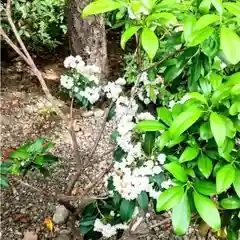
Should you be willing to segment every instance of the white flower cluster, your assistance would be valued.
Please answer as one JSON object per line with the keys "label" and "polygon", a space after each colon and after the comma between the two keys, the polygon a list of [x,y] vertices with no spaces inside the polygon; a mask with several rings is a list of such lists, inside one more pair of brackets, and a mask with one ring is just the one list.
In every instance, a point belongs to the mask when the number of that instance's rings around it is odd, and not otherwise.
{"label": "white flower cluster", "polygon": [[128,229],[129,226],[126,224],[120,224],[114,225],[106,224],[102,223],[100,219],[96,219],[94,223],[94,231],[101,232],[103,236],[103,237],[110,238],[112,236],[116,235],[118,229],[122,229],[123,230]]}
{"label": "white flower cluster", "polygon": [[87,99],[88,99],[88,101],[92,104],[96,102],[100,97],[100,93],[101,89],[100,87],[92,87],[94,88],[87,87],[84,91],[80,91],[79,94]]}
{"label": "white flower cluster", "polygon": [[76,57],[71,56],[67,57],[64,61],[64,66],[65,68],[69,68],[76,69],[78,73],[80,73],[84,76],[88,78],[90,81],[94,81],[97,85],[99,81],[96,75],[100,73],[100,69],[98,66],[94,65],[86,65],[86,64],[81,57],[82,56],[77,55]]}
{"label": "white flower cluster", "polygon": [[157,96],[159,93],[159,91],[157,87],[158,85],[162,84],[163,80],[160,76],[157,76],[157,78],[155,80],[151,81],[148,79],[148,76],[146,72],[145,72],[138,76],[139,80],[139,83],[141,83],[144,85],[138,89],[138,93],[137,93],[139,100],[143,101],[146,105],[150,103],[151,101],[150,95],[150,91],[154,91],[154,94]]}
{"label": "white flower cluster", "polygon": [[191,95],[190,97],[187,93],[186,95],[184,95],[182,99],[176,102],[177,101],[171,100],[169,103],[169,109],[172,110],[173,106],[176,104],[184,104],[187,100],[191,99]]}
{"label": "white flower cluster", "polygon": [[73,88],[74,84],[74,79],[70,76],[66,75],[62,75],[60,79],[60,84],[65,88],[69,90]]}
{"label": "white flower cluster", "polygon": [[120,78],[118,79],[114,82],[108,82],[108,83],[103,89],[106,94],[107,98],[115,100],[117,99],[122,91],[122,87],[121,86],[126,84],[126,82],[124,78]]}
{"label": "white flower cluster", "polygon": [[155,120],[155,117],[151,114],[148,112],[143,112],[139,114],[136,116],[136,121],[138,122],[144,120]]}

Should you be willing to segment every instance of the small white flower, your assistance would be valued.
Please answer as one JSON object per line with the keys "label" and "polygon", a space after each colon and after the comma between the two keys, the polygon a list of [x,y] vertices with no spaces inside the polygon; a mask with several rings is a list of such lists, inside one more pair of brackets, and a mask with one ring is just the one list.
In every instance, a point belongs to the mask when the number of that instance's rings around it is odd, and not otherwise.
{"label": "small white flower", "polygon": [[118,85],[125,85],[126,84],[126,80],[123,78],[119,78],[114,82]]}
{"label": "small white flower", "polygon": [[166,159],[166,155],[162,153],[161,152],[158,156],[158,160],[160,164],[164,164],[164,163]]}
{"label": "small white flower", "polygon": [[153,174],[160,174],[158,173],[162,172],[162,168],[159,166],[154,166],[153,169]]}
{"label": "small white flower", "polygon": [[172,99],[169,103],[169,107],[172,111],[173,106],[177,103],[173,100]]}
{"label": "small white flower", "polygon": [[110,211],[110,216],[114,217],[115,215],[114,211],[112,211],[114,210]]}
{"label": "small white flower", "polygon": [[171,179],[166,180],[168,181],[164,181],[161,183],[161,187],[167,189],[171,186],[175,185],[174,184],[171,180]]}
{"label": "small white flower", "polygon": [[151,214],[150,216],[150,213],[146,213],[146,218],[150,218]]}
{"label": "small white flower", "polygon": [[145,98],[144,100],[144,104],[148,105],[151,101],[149,98]]}

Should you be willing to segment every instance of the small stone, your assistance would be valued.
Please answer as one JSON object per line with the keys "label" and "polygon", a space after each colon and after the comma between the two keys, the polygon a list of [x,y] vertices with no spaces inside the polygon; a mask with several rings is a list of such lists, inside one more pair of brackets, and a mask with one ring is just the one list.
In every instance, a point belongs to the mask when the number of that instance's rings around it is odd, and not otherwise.
{"label": "small stone", "polygon": [[104,111],[100,109],[96,109],[94,112],[94,116],[97,117],[102,117],[104,115]]}
{"label": "small stone", "polygon": [[80,125],[79,121],[75,120],[73,123],[73,129],[75,132],[79,132],[81,128]]}
{"label": "small stone", "polygon": [[90,117],[94,115],[94,112],[90,110],[91,111],[88,111],[81,113],[81,116],[84,117]]}
{"label": "small stone", "polygon": [[71,240],[70,236],[69,236],[65,234],[60,234],[57,238],[56,240]]}
{"label": "small stone", "polygon": [[56,208],[56,210],[53,216],[53,222],[57,224],[61,224],[65,223],[69,215],[69,213],[67,209],[62,205],[58,205]]}
{"label": "small stone", "polygon": [[24,234],[24,236],[23,240],[37,240],[38,239],[38,235],[34,232],[30,231],[26,231]]}
{"label": "small stone", "polygon": [[1,124],[6,125],[10,125],[11,124],[11,120],[10,116],[7,116],[1,115],[0,119],[1,123]]}

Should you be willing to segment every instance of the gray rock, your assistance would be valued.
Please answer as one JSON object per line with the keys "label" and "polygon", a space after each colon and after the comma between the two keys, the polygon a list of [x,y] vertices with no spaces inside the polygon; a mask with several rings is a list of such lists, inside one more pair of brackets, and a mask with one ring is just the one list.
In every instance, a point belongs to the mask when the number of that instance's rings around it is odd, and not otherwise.
{"label": "gray rock", "polygon": [[58,235],[59,236],[55,239],[58,240],[71,240],[70,236],[65,234],[62,234]]}
{"label": "gray rock", "polygon": [[90,117],[94,115],[94,112],[90,110],[91,111],[88,111],[81,113],[81,116],[84,117]]}
{"label": "gray rock", "polygon": [[58,205],[56,208],[56,210],[53,216],[53,222],[57,224],[61,224],[65,223],[69,215],[69,213],[67,209],[62,205]]}
{"label": "gray rock", "polygon": [[94,116],[97,117],[102,117],[104,115],[104,111],[100,109],[96,109],[94,112]]}

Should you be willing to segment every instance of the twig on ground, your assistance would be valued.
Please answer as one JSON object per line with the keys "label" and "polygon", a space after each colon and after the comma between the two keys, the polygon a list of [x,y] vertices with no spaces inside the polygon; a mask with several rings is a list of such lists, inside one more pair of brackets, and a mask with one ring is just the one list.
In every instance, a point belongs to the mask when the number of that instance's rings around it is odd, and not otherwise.
{"label": "twig on ground", "polygon": [[113,103],[110,104],[110,105],[105,112],[105,113],[102,125],[96,140],[89,155],[84,159],[86,159],[89,161],[87,163],[86,160],[83,161],[83,165],[82,166],[74,175],[69,182],[66,191],[66,195],[71,195],[71,192],[80,175],[82,174],[83,169],[84,169],[90,165],[92,165],[92,163],[90,161],[92,158],[96,150],[100,140],[104,131],[107,120],[108,115]]}

